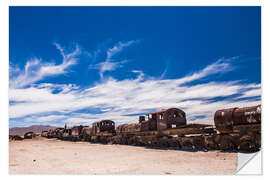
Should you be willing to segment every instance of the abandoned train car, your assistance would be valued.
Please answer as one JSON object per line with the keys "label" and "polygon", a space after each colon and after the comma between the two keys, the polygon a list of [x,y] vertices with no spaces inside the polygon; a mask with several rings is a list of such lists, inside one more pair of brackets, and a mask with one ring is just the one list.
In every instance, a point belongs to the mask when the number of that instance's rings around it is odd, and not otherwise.
{"label": "abandoned train car", "polygon": [[82,137],[81,138],[83,128],[85,127],[89,127],[88,126],[84,126],[80,125],[81,126],[75,126],[71,128],[71,135],[68,137],[73,141],[79,141]]}
{"label": "abandoned train car", "polygon": [[261,105],[252,107],[223,109],[215,112],[214,121],[215,126],[202,124],[187,124],[186,115],[183,110],[176,108],[171,108],[149,113],[144,116],[139,116],[139,120],[138,123],[128,124],[122,124],[115,128],[115,124],[114,121],[108,120],[103,120],[92,123],[92,127],[84,126],[75,126],[70,129],[68,128],[56,128],[58,129],[48,131],[48,137],[55,137],[64,139],[81,140],[93,142],[120,144],[125,144],[157,146],[176,147],[184,149],[188,148],[200,150],[217,150],[258,151],[261,147]]}
{"label": "abandoned train car", "polygon": [[177,108],[171,108],[169,109],[165,109],[158,111],[149,113],[144,116],[139,116],[139,121],[138,123],[128,124],[124,124],[117,127],[116,131],[118,134],[123,133],[132,133],[136,132],[153,131],[160,131],[173,128],[178,128],[182,126],[186,125],[187,121],[186,120],[186,116],[185,112]]}
{"label": "abandoned train car", "polygon": [[37,136],[36,135],[35,133],[31,131],[32,132],[26,132],[24,135],[24,139],[31,139]]}
{"label": "abandoned train car", "polygon": [[259,105],[257,106],[248,107],[242,108],[237,108],[224,109],[216,111],[215,115],[214,116],[214,122],[216,127],[220,132],[224,133],[233,131],[233,127],[243,125],[261,124],[261,105]]}

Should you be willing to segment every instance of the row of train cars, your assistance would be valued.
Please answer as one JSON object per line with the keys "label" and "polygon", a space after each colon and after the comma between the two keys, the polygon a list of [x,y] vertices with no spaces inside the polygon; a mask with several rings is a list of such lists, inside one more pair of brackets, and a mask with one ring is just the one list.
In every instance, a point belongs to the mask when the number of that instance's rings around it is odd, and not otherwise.
{"label": "row of train cars", "polygon": [[93,143],[116,144],[131,145],[146,146],[156,148],[167,147],[188,150],[197,150],[201,151],[216,150],[242,152],[255,152],[260,150],[261,146],[261,105],[260,105],[250,107],[224,109],[216,111],[214,117],[214,125],[196,124],[187,124],[186,114],[183,110],[176,108],[165,109],[155,112],[149,113],[144,116],[139,116],[139,120],[138,123],[128,124],[123,124],[115,127],[115,122],[111,120],[103,120],[92,123],[91,127],[82,125],[69,128],[65,125],[65,127],[52,129],[42,132],[41,136],[49,138],[57,138],[61,140],[76,141],[88,141]]}

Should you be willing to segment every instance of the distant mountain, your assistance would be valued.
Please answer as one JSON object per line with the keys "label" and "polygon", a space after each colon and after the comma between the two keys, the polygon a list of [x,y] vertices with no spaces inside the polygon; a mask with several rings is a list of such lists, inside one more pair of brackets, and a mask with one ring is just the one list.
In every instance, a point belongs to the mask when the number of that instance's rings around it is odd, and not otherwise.
{"label": "distant mountain", "polygon": [[23,135],[27,132],[31,131],[35,133],[41,133],[43,131],[48,131],[50,129],[56,128],[55,126],[43,125],[31,125],[33,126],[25,127],[14,127],[9,129],[9,134],[12,135]]}

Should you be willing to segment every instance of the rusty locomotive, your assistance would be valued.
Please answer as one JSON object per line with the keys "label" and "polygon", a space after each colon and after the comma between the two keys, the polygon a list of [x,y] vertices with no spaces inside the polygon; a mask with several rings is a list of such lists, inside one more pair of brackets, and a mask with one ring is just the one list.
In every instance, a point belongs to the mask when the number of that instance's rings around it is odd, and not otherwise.
{"label": "rusty locomotive", "polygon": [[35,133],[31,131],[32,132],[26,132],[24,135],[24,139],[32,139],[37,136],[36,135]]}
{"label": "rusty locomotive", "polygon": [[49,130],[47,134],[49,138],[55,137],[63,140],[86,141],[97,143],[135,145],[158,147],[168,147],[192,150],[216,150],[245,151],[252,152],[260,150],[261,146],[261,105],[243,108],[234,108],[218,110],[214,116],[214,125],[196,124],[187,124],[186,114],[183,110],[176,108],[165,109],[155,112],[148,113],[144,116],[139,116],[139,120],[138,123],[128,124],[123,124],[115,127],[115,122],[110,120],[103,120],[92,123],[92,127],[86,126],[75,126],[71,128],[63,127],[65,128],[57,128],[53,130]]}

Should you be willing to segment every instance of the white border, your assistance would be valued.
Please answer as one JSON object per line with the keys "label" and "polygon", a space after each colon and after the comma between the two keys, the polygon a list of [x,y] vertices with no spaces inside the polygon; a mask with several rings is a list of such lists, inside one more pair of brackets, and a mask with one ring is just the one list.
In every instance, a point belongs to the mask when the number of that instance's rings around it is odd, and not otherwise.
{"label": "white border", "polygon": [[0,86],[1,84],[0,91],[0,140],[1,138],[0,145],[0,167],[1,175],[5,173],[6,174],[8,170],[8,126],[8,73],[8,53],[9,49],[8,26],[9,21],[8,16],[8,3],[5,1],[1,1],[0,12],[1,13],[0,18],[0,22],[2,26],[0,34],[0,47],[1,51],[0,56],[1,54],[0,63]]}
{"label": "white border", "polygon": [[[8,45],[9,41],[8,36],[9,35],[8,28],[9,19],[8,18],[8,6],[82,6],[86,5],[91,6],[136,6],[174,6],[178,5],[185,6],[241,6],[262,6],[262,75],[263,95],[262,99],[263,109],[263,138],[262,136],[263,144],[263,149],[268,149],[269,145],[267,142],[270,138],[268,138],[267,129],[270,128],[270,118],[267,112],[270,107],[269,105],[270,91],[269,84],[270,74],[270,64],[269,62],[270,58],[269,54],[270,50],[269,37],[270,30],[269,22],[270,16],[269,1],[265,0],[261,1],[257,0],[166,0],[100,0],[28,0],[1,0],[0,21],[2,25],[0,36],[1,40],[0,42],[1,46],[0,73],[0,129],[0,170],[2,179],[8,178],[33,179],[61,178],[58,176],[16,176],[8,175],[8,120],[8,60],[8,52],[9,48]],[[205,176],[201,177],[195,176],[184,177],[172,176],[160,176],[150,177],[146,176],[145,178],[163,179],[168,177],[177,179],[181,178],[196,179],[198,178],[213,179],[217,180],[217,176]],[[144,178],[141,176],[128,176],[80,176],[80,178],[110,178],[108,179]],[[265,175],[269,175],[270,171],[266,169],[270,167],[266,163],[270,158],[269,153],[262,153],[262,160],[264,164],[263,173]],[[240,176],[232,177],[223,176],[218,178],[224,179],[233,178],[238,178]],[[74,179],[74,176],[64,176],[68,179]],[[261,178],[263,177],[248,177],[244,176],[245,179],[253,178]]]}

